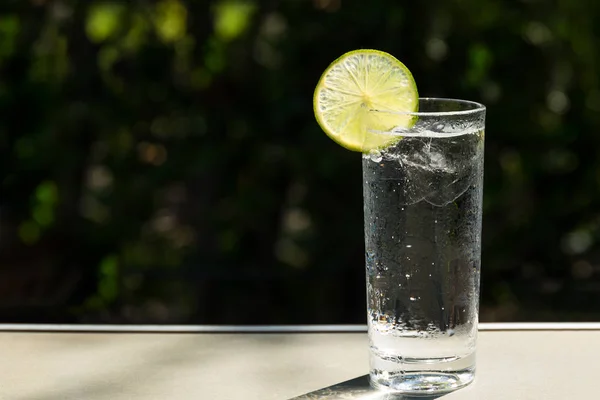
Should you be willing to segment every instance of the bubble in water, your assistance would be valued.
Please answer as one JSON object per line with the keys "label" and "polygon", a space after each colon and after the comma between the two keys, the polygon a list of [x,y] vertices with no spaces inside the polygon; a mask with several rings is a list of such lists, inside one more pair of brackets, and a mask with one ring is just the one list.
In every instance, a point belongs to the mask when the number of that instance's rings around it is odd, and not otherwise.
{"label": "bubble in water", "polygon": [[376,256],[374,252],[372,251],[367,251],[366,254],[366,259],[367,263],[370,263],[374,262]]}
{"label": "bubble in water", "polygon": [[382,161],[383,158],[381,152],[378,150],[374,150],[369,153],[369,158],[374,162],[378,162]]}
{"label": "bubble in water", "polygon": [[410,274],[406,274],[405,277],[408,279],[410,279]]}
{"label": "bubble in water", "polygon": [[436,330],[436,326],[433,322],[429,322],[426,329],[429,331],[434,330]]}

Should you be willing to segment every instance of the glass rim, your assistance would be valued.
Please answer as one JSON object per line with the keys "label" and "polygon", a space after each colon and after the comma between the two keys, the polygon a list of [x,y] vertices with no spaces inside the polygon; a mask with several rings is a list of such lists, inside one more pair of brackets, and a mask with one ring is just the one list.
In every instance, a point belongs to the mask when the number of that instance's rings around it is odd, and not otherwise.
{"label": "glass rim", "polygon": [[390,114],[422,117],[427,116],[427,117],[458,116],[465,116],[474,115],[486,111],[486,106],[481,103],[473,101],[451,98],[425,97],[419,97],[418,102],[425,101],[444,102],[465,105],[469,107],[469,109],[452,111],[417,111],[413,112],[407,111],[398,111],[374,110],[372,111]]}

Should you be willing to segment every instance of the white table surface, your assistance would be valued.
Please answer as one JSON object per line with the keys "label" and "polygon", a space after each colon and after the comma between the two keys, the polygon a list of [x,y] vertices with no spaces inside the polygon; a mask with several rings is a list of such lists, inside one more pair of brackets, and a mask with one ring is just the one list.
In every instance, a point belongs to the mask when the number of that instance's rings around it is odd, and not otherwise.
{"label": "white table surface", "polygon": [[[114,327],[106,332],[73,332],[73,327],[55,326],[52,332],[45,332],[46,327],[18,325],[0,325],[0,400],[152,400],[156,399],[233,400],[285,400],[328,386],[365,375],[368,371],[367,337],[362,327],[346,327],[357,332],[340,334],[335,326],[328,333],[209,333],[215,329],[203,327],[187,328],[190,333],[166,332],[159,327]],[[443,400],[457,400],[600,399],[596,383],[600,383],[600,324],[499,324],[482,324],[479,337],[476,381],[467,388],[442,396]],[[373,395],[370,400],[384,398]]]}

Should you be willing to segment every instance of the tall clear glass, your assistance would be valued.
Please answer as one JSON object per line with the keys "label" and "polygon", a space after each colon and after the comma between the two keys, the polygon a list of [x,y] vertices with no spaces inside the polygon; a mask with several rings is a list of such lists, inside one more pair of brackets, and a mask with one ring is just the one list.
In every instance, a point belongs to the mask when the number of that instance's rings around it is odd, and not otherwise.
{"label": "tall clear glass", "polygon": [[478,103],[449,99],[423,98],[419,100],[419,113],[405,113],[413,117],[414,125],[406,129],[397,128],[388,133],[402,137],[395,145],[363,155],[364,224],[365,230],[368,323],[370,346],[370,378],[372,386],[395,392],[413,394],[430,394],[448,392],[467,385],[474,379],[479,297],[485,106]]}

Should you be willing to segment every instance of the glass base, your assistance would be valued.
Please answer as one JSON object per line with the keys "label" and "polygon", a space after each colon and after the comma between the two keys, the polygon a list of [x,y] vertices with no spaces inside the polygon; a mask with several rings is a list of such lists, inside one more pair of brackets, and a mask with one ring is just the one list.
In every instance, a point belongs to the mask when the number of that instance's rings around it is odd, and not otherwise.
{"label": "glass base", "polygon": [[469,384],[474,380],[475,374],[475,367],[457,371],[446,371],[442,372],[428,371],[412,371],[408,373],[384,376],[371,370],[370,379],[370,383],[373,388],[390,392],[402,394],[409,394],[415,396],[421,395],[426,396],[450,392],[461,388]]}

